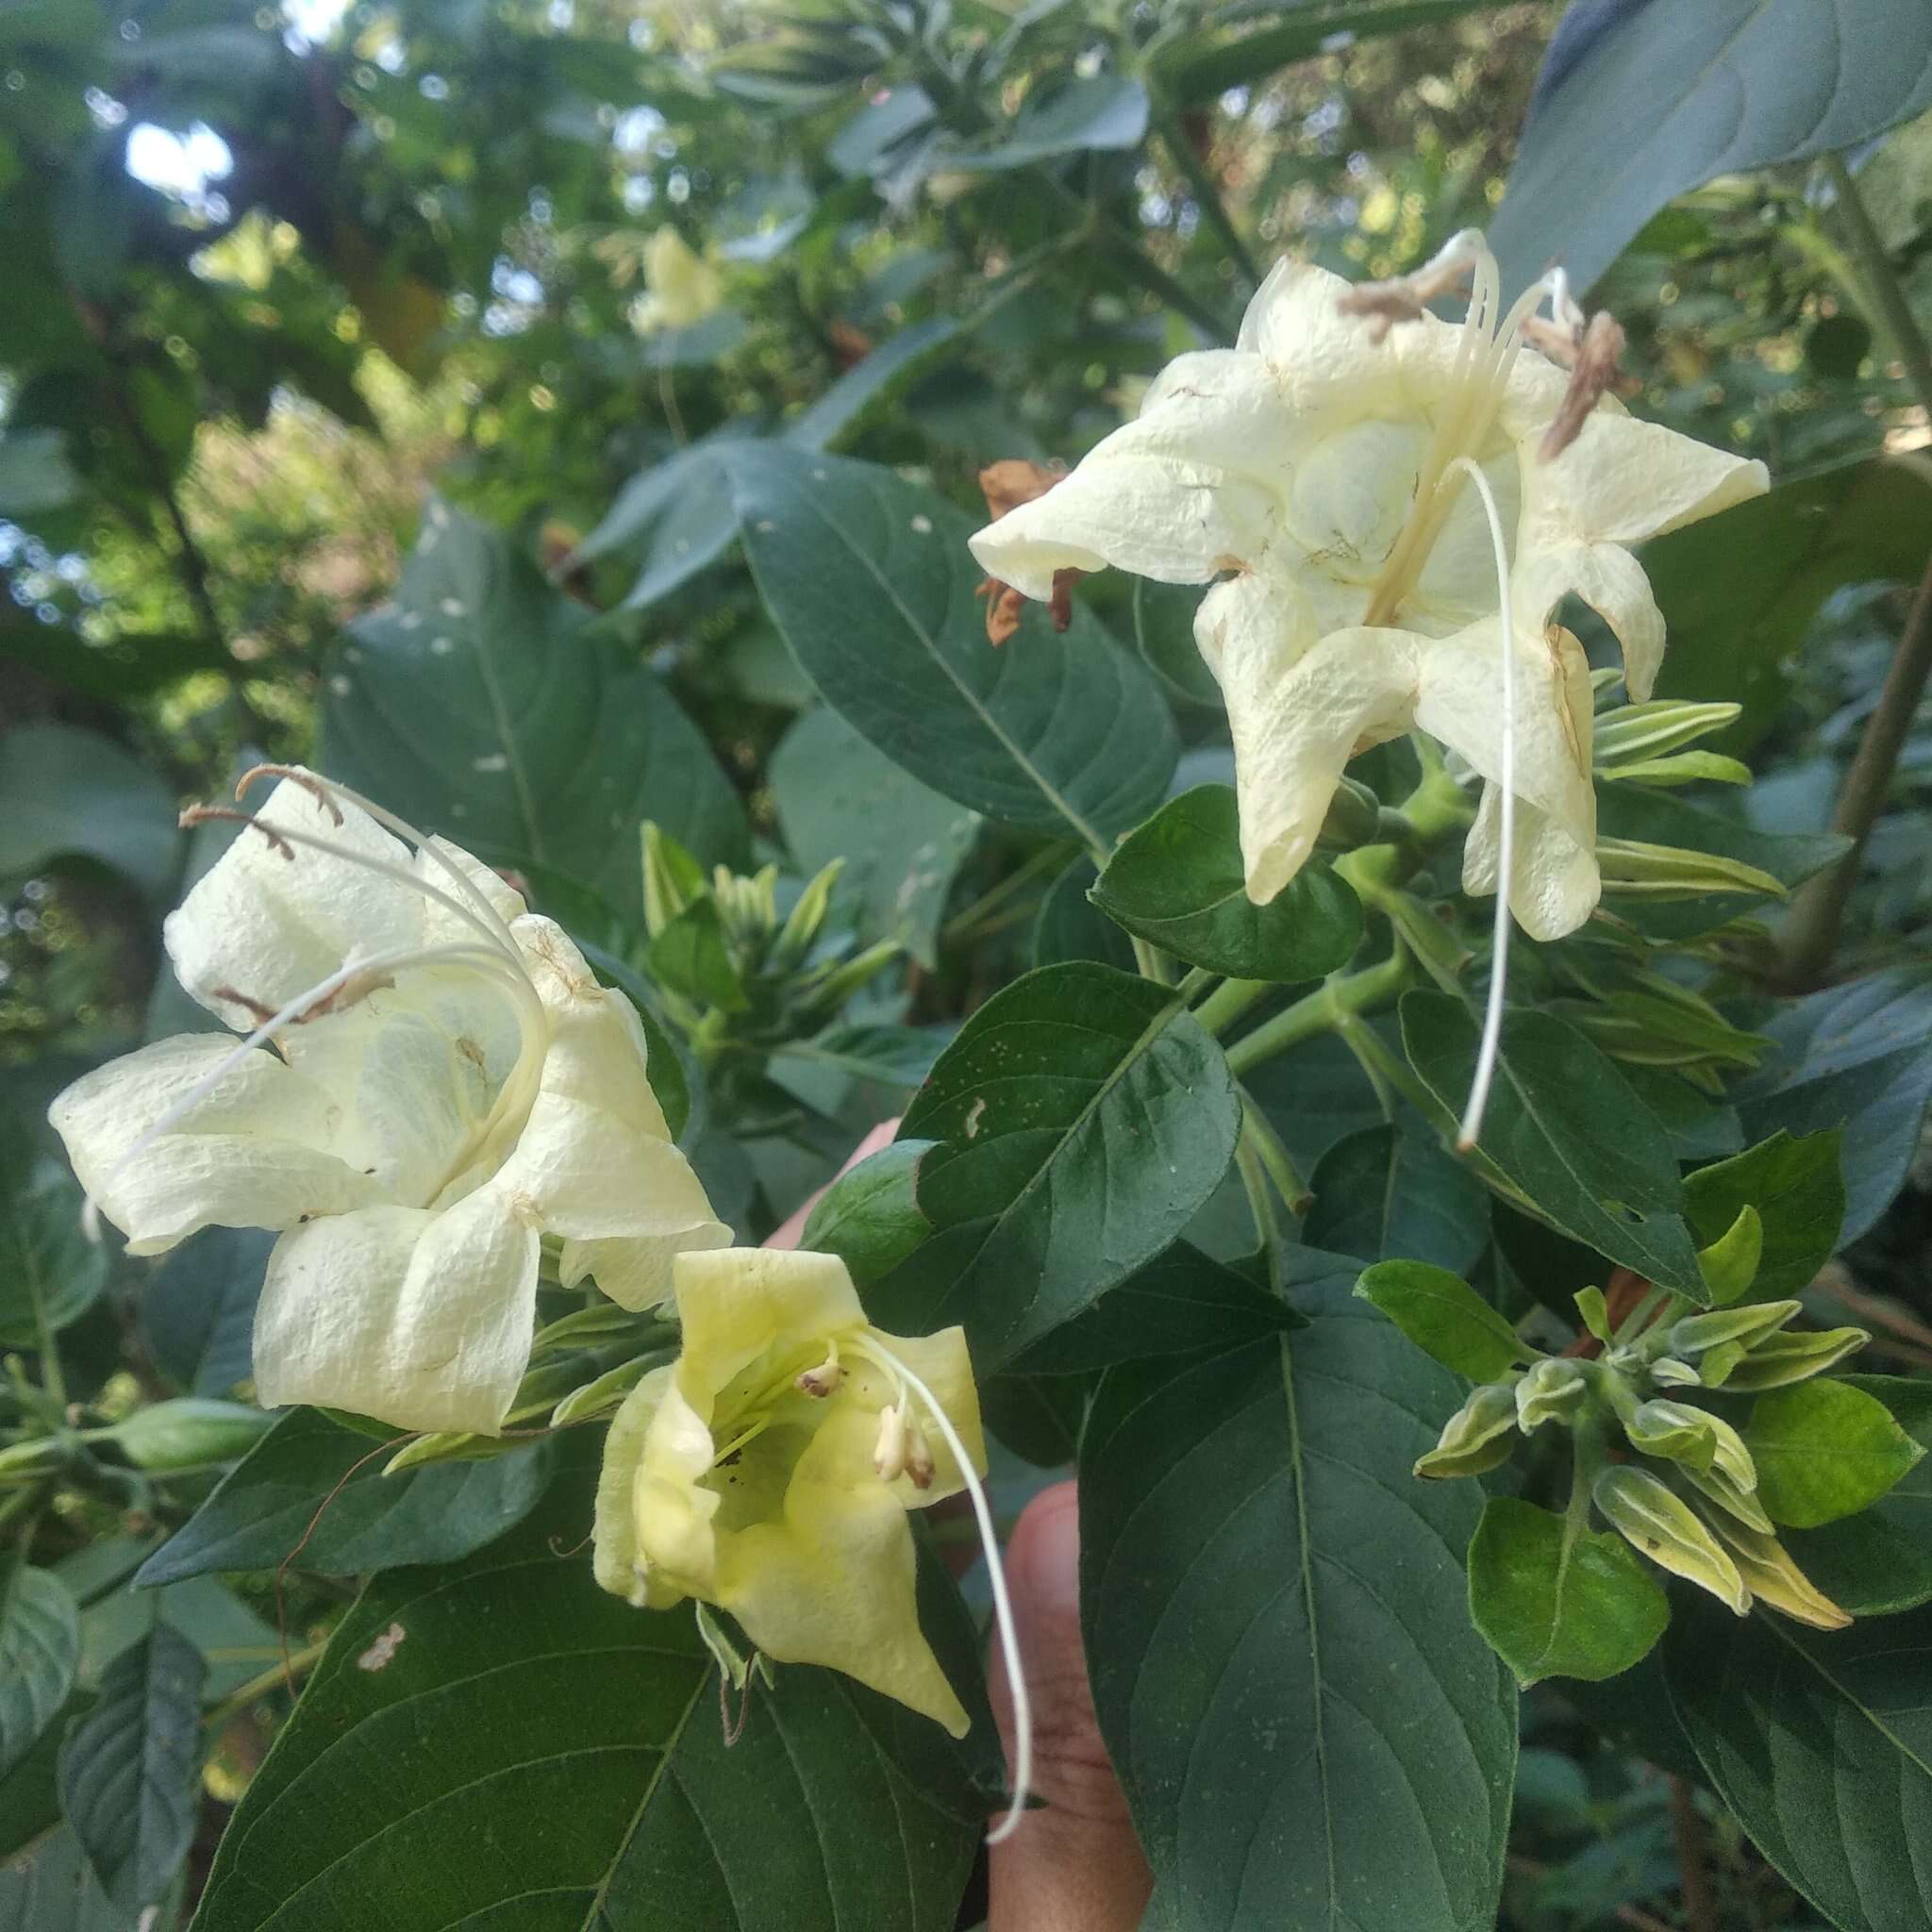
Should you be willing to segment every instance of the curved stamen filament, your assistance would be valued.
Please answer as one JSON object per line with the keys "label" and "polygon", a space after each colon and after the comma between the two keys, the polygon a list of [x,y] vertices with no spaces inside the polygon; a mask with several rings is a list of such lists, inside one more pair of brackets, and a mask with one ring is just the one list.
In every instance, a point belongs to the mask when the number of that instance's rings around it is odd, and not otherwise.
{"label": "curved stamen filament", "polygon": [[987,1843],[994,1846],[1011,1836],[1024,1818],[1031,1783],[1032,1747],[1031,1707],[1006,1577],[989,1502],[965,1444],[931,1389],[870,1332],[851,1345],[917,1395],[955,1459],[970,1496],[988,1565],[996,1624],[1012,1702],[1014,1740],[1011,1801],[1005,1818],[987,1834]]}
{"label": "curved stamen filament", "polygon": [[258,778],[265,776],[290,778],[327,801],[340,799],[353,805],[440,867],[455,882],[461,893],[479,910],[501,942],[515,953],[514,938],[493,904],[468,874],[448,857],[441,847],[412,824],[359,792],[332,779],[273,763],[252,767],[237,783],[235,795],[239,801]]}
{"label": "curved stamen filament", "polygon": [[1508,555],[1500,514],[1489,481],[1472,458],[1458,456],[1453,467],[1466,470],[1483,503],[1491,537],[1499,596],[1498,625],[1503,662],[1502,751],[1500,782],[1497,897],[1493,928],[1491,971],[1477,1061],[1457,1140],[1458,1152],[1472,1151],[1479,1135],[1498,1058],[1505,1005],[1510,931],[1516,805],[1515,780],[1517,724],[1515,675],[1515,638]]}

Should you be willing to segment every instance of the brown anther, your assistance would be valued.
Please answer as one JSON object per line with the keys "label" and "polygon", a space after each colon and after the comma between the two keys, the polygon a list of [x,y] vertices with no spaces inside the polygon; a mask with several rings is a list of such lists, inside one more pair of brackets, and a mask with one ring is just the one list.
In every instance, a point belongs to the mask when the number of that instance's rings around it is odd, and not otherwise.
{"label": "brown anther", "polygon": [[815,1367],[802,1372],[794,1377],[794,1386],[802,1392],[816,1399],[826,1399],[836,1391],[843,1381],[844,1370],[838,1362],[829,1360]]}
{"label": "brown anther", "polygon": [[183,809],[176,822],[182,829],[189,829],[205,823],[215,822],[233,823],[258,830],[279,855],[291,862],[295,857],[294,846],[276,829],[258,818],[233,808],[205,805],[195,805]]}
{"label": "brown anther", "polygon": [[[1022,458],[1008,458],[990,463],[978,472],[978,480],[991,521],[998,521],[1017,508],[1041,497],[1063,480],[1068,472],[1062,462],[1043,464]],[[974,594],[989,599],[985,624],[990,642],[998,648],[1010,639],[1019,626],[1027,600],[1024,593],[996,578],[987,577],[975,589]],[[1072,621],[1072,588],[1086,573],[1069,568],[1055,574],[1048,609],[1056,633],[1065,633]]]}
{"label": "brown anther", "polygon": [[249,1013],[260,1024],[273,1017],[276,1008],[226,984],[210,989],[209,997],[238,1006]]}
{"label": "brown anther", "polygon": [[932,1486],[936,1473],[936,1465],[925,1438],[916,1423],[908,1420],[907,1425],[907,1446],[904,1472],[916,1490],[924,1491]]}
{"label": "brown anther", "polygon": [[1546,463],[1561,454],[1579,435],[1585,421],[1605,394],[1624,385],[1619,363],[1626,341],[1623,328],[1607,311],[1591,317],[1577,348],[1570,384],[1557,414],[1546,430],[1539,449],[1539,458]]}
{"label": "brown anther", "polygon": [[289,780],[314,797],[330,815],[334,824],[339,828],[345,824],[344,815],[327,784],[312,773],[284,764],[263,763],[251,768],[236,782],[235,796],[239,803],[258,779],[267,776]]}
{"label": "brown anther", "polygon": [[1464,253],[1437,258],[1404,276],[1362,283],[1346,290],[1337,300],[1340,312],[1367,319],[1372,342],[1380,345],[1392,326],[1421,319],[1427,304],[1441,295],[1465,287],[1472,279],[1476,258]]}

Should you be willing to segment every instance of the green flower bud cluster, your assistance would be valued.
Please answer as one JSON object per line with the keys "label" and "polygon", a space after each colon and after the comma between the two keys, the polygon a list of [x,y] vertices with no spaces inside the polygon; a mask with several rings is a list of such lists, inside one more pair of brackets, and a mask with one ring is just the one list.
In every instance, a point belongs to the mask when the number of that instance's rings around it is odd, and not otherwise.
{"label": "green flower bud cluster", "polygon": [[767,1048],[808,1036],[832,1019],[848,1000],[897,958],[901,948],[890,940],[860,950],[853,935],[831,928],[828,917],[843,860],[833,860],[805,884],[781,919],[778,908],[779,868],[770,863],[747,877],[717,866],[708,877],[700,862],[675,840],[649,822],[641,827],[646,946],[641,964],[656,983],[667,1012],[708,1064],[730,1046]]}

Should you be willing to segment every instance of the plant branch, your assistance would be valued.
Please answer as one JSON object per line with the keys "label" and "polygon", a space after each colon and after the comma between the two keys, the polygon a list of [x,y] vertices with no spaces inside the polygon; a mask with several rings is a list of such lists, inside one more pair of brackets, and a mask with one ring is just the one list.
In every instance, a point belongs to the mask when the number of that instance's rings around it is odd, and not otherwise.
{"label": "plant branch", "polygon": [[1874,710],[1868,720],[1833,811],[1830,829],[1851,838],[1851,847],[1838,861],[1799,888],[1780,941],[1779,978],[1794,991],[1818,986],[1829,967],[1867,841],[1888,799],[1899,758],[1932,673],[1932,562],[1927,563]]}
{"label": "plant branch", "polygon": [[1706,1834],[1690,1786],[1684,1778],[1673,1774],[1669,1780],[1673,1826],[1681,1878],[1681,1891],[1687,1932],[1718,1932],[1719,1920],[1707,1865]]}
{"label": "plant branch", "polygon": [[1298,1218],[1307,1213],[1314,1198],[1302,1177],[1286,1144],[1252,1096],[1242,1090],[1241,1097],[1243,1112],[1242,1138],[1250,1141],[1262,1168],[1289,1212]]}
{"label": "plant branch", "polygon": [[1824,171],[1833,187],[1838,207],[1857,260],[1859,283],[1867,306],[1890,338],[1922,407],[1932,416],[1932,352],[1910,309],[1888,251],[1840,155],[1832,152],[1824,158]]}
{"label": "plant branch", "polygon": [[1227,1048],[1227,1064],[1238,1078],[1254,1067],[1321,1032],[1339,1029],[1345,1022],[1389,1003],[1407,985],[1409,969],[1407,954],[1399,950],[1389,958],[1353,974],[1337,976]]}
{"label": "plant branch", "polygon": [[204,1726],[216,1733],[231,1720],[269,1694],[311,1671],[325,1652],[328,1639],[323,1639],[295,1653],[249,1680],[211,1707],[204,1716]]}
{"label": "plant branch", "polygon": [[1164,114],[1159,125],[1160,137],[1178,169],[1188,181],[1197,207],[1223,241],[1237,268],[1251,290],[1258,287],[1263,274],[1223,201],[1219,188],[1203,158],[1198,154],[1178,113]]}

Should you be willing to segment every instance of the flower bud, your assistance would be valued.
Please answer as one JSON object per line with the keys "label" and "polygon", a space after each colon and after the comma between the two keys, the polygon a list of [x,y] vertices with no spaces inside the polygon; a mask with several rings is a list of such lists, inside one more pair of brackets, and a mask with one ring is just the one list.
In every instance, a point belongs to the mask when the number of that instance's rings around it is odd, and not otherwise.
{"label": "flower bud", "polygon": [[778,935],[770,956],[773,968],[786,972],[803,960],[822,928],[830,905],[831,895],[846,863],[843,858],[835,858],[821,870],[802,890]]}
{"label": "flower bud", "polygon": [[1606,1469],[1593,1483],[1592,1498],[1601,1514],[1641,1552],[1657,1565],[1710,1591],[1740,1617],[1748,1612],[1752,1600],[1735,1564],[1689,1507],[1655,1477],[1628,1464]]}
{"label": "flower bud", "polygon": [[1853,1621],[1853,1617],[1817,1590],[1774,1535],[1744,1526],[1719,1512],[1711,1517],[1711,1526],[1730,1547],[1740,1574],[1754,1596],[1799,1622],[1822,1629],[1846,1628]]}
{"label": "flower bud", "polygon": [[1646,1455],[1674,1461],[1704,1474],[1716,1470],[1736,1488],[1748,1492],[1757,1489],[1757,1473],[1750,1453],[1734,1428],[1714,1415],[1689,1405],[1665,1399],[1653,1399],[1641,1404],[1625,1422],[1625,1433],[1632,1445]]}
{"label": "flower bud", "polygon": [[1662,700],[1614,708],[1600,714],[1595,721],[1591,748],[1593,764],[1600,769],[1630,760],[1661,758],[1733,724],[1742,708],[1735,703],[1700,703]]}
{"label": "flower bud", "polygon": [[1667,1346],[1675,1355],[1691,1357],[1724,1343],[1740,1342],[1747,1345],[1779,1328],[1800,1311],[1801,1304],[1795,1300],[1782,1300],[1712,1311],[1680,1320],[1668,1330]]}
{"label": "flower bud", "polygon": [[245,1405],[201,1398],[175,1398],[139,1410],[120,1424],[100,1433],[99,1439],[112,1442],[134,1466],[152,1472],[178,1470],[238,1458],[253,1447],[274,1422],[270,1414]]}
{"label": "flower bud", "polygon": [[1568,1421],[1579,1411],[1589,1393],[1589,1379],[1585,1370],[1573,1360],[1551,1357],[1537,1361],[1515,1385],[1514,1395],[1518,1424],[1526,1435],[1550,1420]]}
{"label": "flower bud", "polygon": [[706,893],[705,880],[700,863],[685,847],[648,820],[641,827],[644,912],[647,934],[654,939],[679,914]]}
{"label": "flower bud", "polygon": [[1351,849],[1378,841],[1381,807],[1375,793],[1364,784],[1345,776],[1339,781],[1318,836],[1318,845]]}
{"label": "flower bud", "polygon": [[1701,851],[1607,837],[1599,837],[1594,849],[1606,892],[1642,897],[1658,903],[1696,898],[1717,893],[1747,893],[1782,900],[1789,896],[1786,887],[1774,875],[1738,860]]}
{"label": "flower bud", "polygon": [[1503,1382],[1479,1385],[1443,1427],[1437,1447],[1420,1457],[1414,1465],[1414,1474],[1424,1478],[1451,1478],[1483,1474],[1507,1460],[1513,1447],[1511,1438],[1517,1424],[1516,1384]]}
{"label": "flower bud", "polygon": [[1724,1385],[1731,1392],[1753,1393],[1787,1386],[1824,1373],[1868,1343],[1870,1335],[1860,1328],[1849,1326],[1822,1332],[1779,1332],[1748,1348],[1741,1359],[1731,1369]]}
{"label": "flower bud", "polygon": [[1746,1526],[1766,1535],[1774,1534],[1774,1524],[1753,1491],[1741,1488],[1717,1467],[1704,1473],[1688,1464],[1677,1464],[1677,1470],[1682,1478],[1717,1510]]}
{"label": "flower bud", "polygon": [[1690,1364],[1668,1356],[1661,1357],[1648,1365],[1648,1372],[1653,1381],[1663,1387],[1698,1387],[1702,1379],[1697,1369]]}

